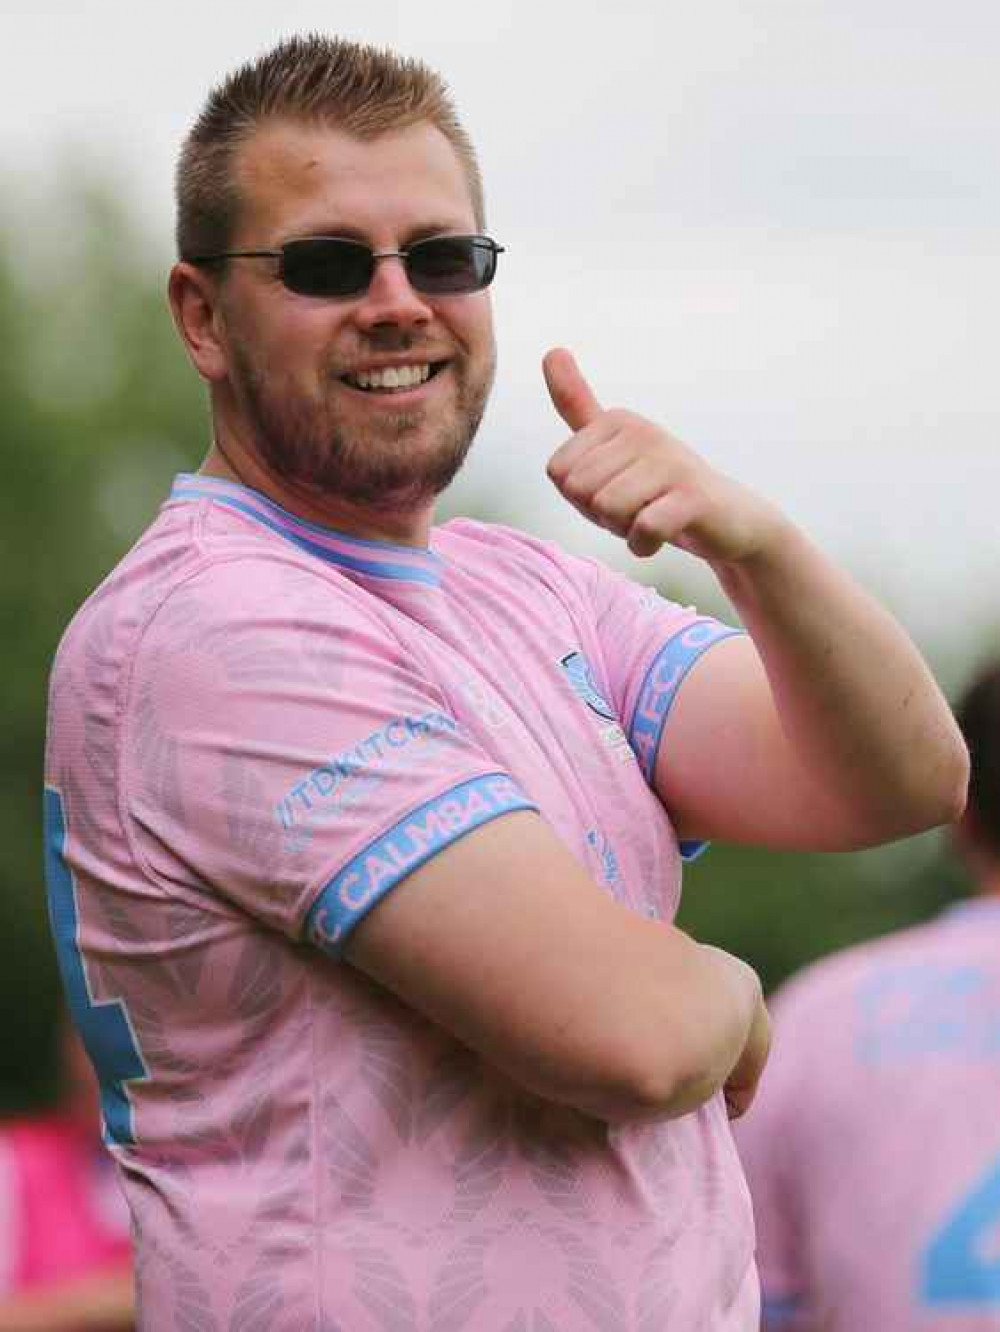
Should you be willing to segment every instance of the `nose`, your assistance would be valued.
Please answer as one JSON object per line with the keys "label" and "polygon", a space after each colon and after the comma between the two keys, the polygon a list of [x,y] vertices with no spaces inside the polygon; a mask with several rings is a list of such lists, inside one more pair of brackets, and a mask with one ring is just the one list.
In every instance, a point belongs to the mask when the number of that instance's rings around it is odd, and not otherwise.
{"label": "nose", "polygon": [[404,258],[393,252],[376,255],[372,279],[368,289],[360,299],[355,316],[358,323],[366,330],[387,326],[411,328],[428,323],[433,318],[433,312],[419,292],[412,286],[407,275]]}

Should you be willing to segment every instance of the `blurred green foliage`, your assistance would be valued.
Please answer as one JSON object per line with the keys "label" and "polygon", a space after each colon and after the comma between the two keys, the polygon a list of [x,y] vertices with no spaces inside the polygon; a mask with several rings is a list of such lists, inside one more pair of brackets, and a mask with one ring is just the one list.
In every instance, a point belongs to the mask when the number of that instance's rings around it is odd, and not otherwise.
{"label": "blurred green foliage", "polygon": [[[75,609],[152,518],[176,470],[197,465],[206,448],[208,427],[205,397],[173,330],[163,293],[167,255],[152,253],[148,239],[109,186],[78,179],[36,217],[0,217],[0,387],[5,419],[0,438],[0,507],[8,557],[0,565],[0,624],[6,649],[1,733],[6,780],[0,820],[5,855],[0,866],[0,918],[4,940],[0,987],[4,1011],[13,1016],[0,1049],[0,1111],[26,1108],[51,1092],[51,1039],[59,988],[48,937],[42,884],[40,814],[47,673],[59,636]],[[956,868],[934,837],[860,855],[800,856],[718,846],[687,870],[682,925],[749,958],[771,987],[801,963],[830,949],[926,917],[962,889]],[[517,522],[517,514],[497,510],[494,496],[474,498],[477,515]],[[685,601],[684,588],[668,587],[664,593]],[[975,644],[962,644],[962,656],[971,658]],[[72,219],[64,237],[55,223]]]}
{"label": "blurred green foliage", "polygon": [[[0,1109],[28,1106],[48,1094],[52,1073],[52,1034],[58,982],[49,942],[41,877],[40,813],[47,676],[57,639],[79,603],[98,583],[154,513],[174,471],[197,462],[205,451],[206,416],[198,381],[191,372],[173,330],[163,295],[163,264],[154,262],[144,237],[109,189],[78,179],[34,217],[0,219],[0,393],[5,421],[0,436],[0,513],[7,555],[0,565],[0,632],[6,645],[1,739],[5,798],[0,804],[0,834],[5,851],[0,867],[0,921],[4,938],[0,988],[3,1011],[13,1016],[0,1047]],[[57,235],[63,218],[73,219],[65,241]]]}

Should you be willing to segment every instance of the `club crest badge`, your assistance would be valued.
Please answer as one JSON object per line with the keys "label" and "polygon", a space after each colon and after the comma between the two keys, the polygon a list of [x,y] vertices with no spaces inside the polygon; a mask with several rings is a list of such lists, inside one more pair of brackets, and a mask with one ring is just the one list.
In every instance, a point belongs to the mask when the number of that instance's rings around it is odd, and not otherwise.
{"label": "club crest badge", "polygon": [[568,682],[574,693],[598,719],[598,731],[604,743],[615,755],[619,762],[628,762],[633,756],[627,738],[610,703],[606,700],[597,685],[590,664],[580,651],[573,651],[560,658],[560,664]]}
{"label": "club crest badge", "polygon": [[586,658],[578,651],[574,651],[561,658],[560,663],[574,692],[591,710],[604,719],[610,721],[617,721],[613,709],[600,692],[594,680],[591,668]]}

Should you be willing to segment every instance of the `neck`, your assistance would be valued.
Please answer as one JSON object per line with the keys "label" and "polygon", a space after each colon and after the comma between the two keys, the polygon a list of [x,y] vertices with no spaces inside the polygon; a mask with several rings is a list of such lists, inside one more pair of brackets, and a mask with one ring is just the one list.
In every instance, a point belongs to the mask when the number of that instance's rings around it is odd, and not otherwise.
{"label": "neck", "polygon": [[261,493],[297,517],[364,539],[386,541],[395,544],[425,548],[428,544],[433,515],[433,500],[416,510],[373,510],[354,504],[335,495],[320,494],[277,477],[255,457],[215,439],[199,469],[200,474],[237,482]]}

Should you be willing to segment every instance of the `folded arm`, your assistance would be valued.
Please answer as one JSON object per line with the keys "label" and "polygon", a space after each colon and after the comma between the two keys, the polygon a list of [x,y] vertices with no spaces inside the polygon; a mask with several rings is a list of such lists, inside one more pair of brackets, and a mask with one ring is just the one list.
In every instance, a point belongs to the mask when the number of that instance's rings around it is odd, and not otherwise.
{"label": "folded arm", "polygon": [[766,1052],[759,981],[750,967],[720,950],[699,945],[675,928],[639,917],[600,890],[538,815],[515,811],[467,835],[418,868],[370,911],[348,939],[345,958],[458,1038],[529,1092],[610,1122],[676,1117],[695,1109],[734,1078],[731,1113],[741,1113],[750,1098]]}

